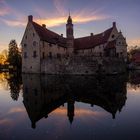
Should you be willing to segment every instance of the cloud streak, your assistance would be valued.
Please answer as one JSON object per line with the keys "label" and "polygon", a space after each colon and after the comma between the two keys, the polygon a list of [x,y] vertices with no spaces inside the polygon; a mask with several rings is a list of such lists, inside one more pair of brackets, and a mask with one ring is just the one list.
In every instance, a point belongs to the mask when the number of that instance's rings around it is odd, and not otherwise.
{"label": "cloud streak", "polygon": [[60,12],[58,13],[64,16],[67,12],[65,8],[64,9],[66,2],[66,0],[53,0],[54,6],[56,8],[57,12]]}
{"label": "cloud streak", "polygon": [[5,1],[1,0],[0,3],[0,16],[4,16],[9,14],[11,10],[9,6],[7,5]]}
{"label": "cloud streak", "polygon": [[11,20],[5,19],[1,19],[2,22],[9,26],[16,27],[22,27],[26,26],[26,22],[21,20]]}
{"label": "cloud streak", "polygon": [[[36,13],[39,17],[36,17],[35,20],[38,24],[46,24],[47,27],[53,27],[60,26],[66,24],[66,23],[68,16],[68,12],[65,8],[66,2],[68,1],[64,0],[53,0],[54,8],[54,13],[50,13],[44,9],[42,9],[38,7],[34,8],[35,13]],[[103,20],[109,18],[109,16],[100,14],[100,10],[89,10],[89,8],[85,8],[85,9],[73,11],[71,17],[72,15],[73,22],[78,24],[82,24],[99,20]],[[9,7],[8,9],[13,12],[15,16],[15,20],[7,19],[4,18],[0,20],[3,22],[3,23],[9,26],[16,27],[25,27],[27,23],[26,19],[25,21],[25,16],[21,13],[8,6],[5,7]],[[8,14],[9,10],[1,10],[1,14],[4,15],[4,14]],[[39,16],[44,17],[43,18],[39,18],[41,17]],[[47,12],[47,16],[46,18],[46,14]],[[6,3],[5,5],[7,5]]]}

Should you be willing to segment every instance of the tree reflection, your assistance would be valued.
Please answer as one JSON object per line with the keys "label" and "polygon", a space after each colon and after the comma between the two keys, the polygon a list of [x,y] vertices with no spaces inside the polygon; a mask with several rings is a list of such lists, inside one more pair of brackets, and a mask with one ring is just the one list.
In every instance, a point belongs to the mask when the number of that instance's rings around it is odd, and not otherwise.
{"label": "tree reflection", "polygon": [[17,101],[19,97],[20,89],[21,91],[22,79],[21,74],[13,73],[14,74],[9,74],[9,78],[8,76],[7,79],[10,91],[11,97],[14,101]]}
{"label": "tree reflection", "polygon": [[129,77],[128,81],[129,83],[128,87],[132,89],[136,90],[140,89],[140,71],[130,71],[129,73]]}

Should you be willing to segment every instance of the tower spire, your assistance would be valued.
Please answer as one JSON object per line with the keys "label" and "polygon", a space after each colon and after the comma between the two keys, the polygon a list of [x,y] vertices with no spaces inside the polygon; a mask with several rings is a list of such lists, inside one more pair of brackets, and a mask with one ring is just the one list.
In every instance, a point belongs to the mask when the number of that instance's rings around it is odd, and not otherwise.
{"label": "tower spire", "polygon": [[69,18],[70,16],[70,8],[69,10]]}

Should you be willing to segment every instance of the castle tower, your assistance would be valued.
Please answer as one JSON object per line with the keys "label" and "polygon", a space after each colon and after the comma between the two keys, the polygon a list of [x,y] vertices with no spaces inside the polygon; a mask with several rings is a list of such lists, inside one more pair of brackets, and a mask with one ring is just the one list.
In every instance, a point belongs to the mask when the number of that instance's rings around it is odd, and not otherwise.
{"label": "castle tower", "polygon": [[69,15],[66,26],[66,30],[67,44],[68,49],[69,47],[69,52],[73,52],[73,51],[74,47],[73,49],[74,45],[74,35],[73,26],[72,19],[70,15],[69,13]]}

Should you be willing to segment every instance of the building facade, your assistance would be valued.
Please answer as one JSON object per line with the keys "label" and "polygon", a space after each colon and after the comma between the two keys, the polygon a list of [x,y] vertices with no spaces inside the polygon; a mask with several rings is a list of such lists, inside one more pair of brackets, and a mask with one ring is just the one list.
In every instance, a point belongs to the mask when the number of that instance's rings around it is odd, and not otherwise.
{"label": "building facade", "polygon": [[[89,36],[88,36],[80,38],[74,38],[74,27],[71,16],[69,15],[66,26],[66,37],[63,37],[63,34],[60,35],[52,31],[48,30],[44,24],[42,26],[33,21],[33,17],[32,15],[28,16],[28,21],[23,38],[21,42],[22,50],[22,72],[25,73],[50,73],[55,74],[62,69],[60,68],[63,67],[65,73],[71,69],[73,69],[71,67],[67,68],[66,67],[66,66],[71,64],[72,62],[72,66],[73,68],[76,64],[78,67],[78,63],[73,64],[75,63],[72,61],[76,61],[75,62],[82,57],[81,62],[84,56],[84,58],[90,57],[91,59],[98,58],[106,58],[106,57],[110,58],[114,57],[119,59],[120,58],[124,60],[127,58],[127,48],[126,39],[123,37],[122,32],[118,32],[115,21],[114,23],[113,21],[113,26],[105,31],[99,34],[94,35],[92,32]],[[81,69],[80,66],[79,69]]]}

